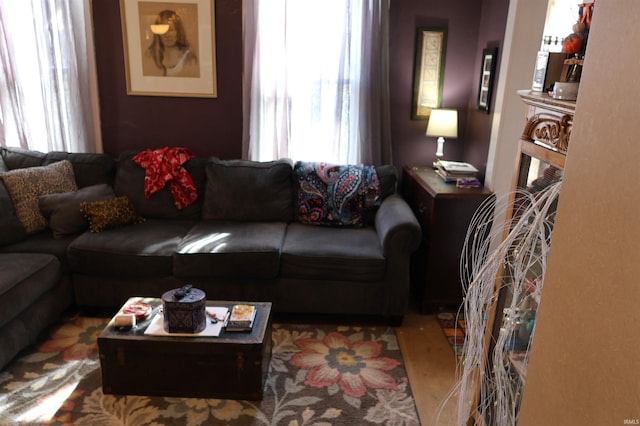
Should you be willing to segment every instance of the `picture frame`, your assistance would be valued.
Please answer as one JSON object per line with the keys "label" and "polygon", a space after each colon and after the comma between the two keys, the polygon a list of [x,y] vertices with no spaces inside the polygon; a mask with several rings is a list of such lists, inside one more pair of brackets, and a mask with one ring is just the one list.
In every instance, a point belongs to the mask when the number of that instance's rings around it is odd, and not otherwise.
{"label": "picture frame", "polygon": [[497,48],[485,48],[483,50],[479,86],[477,102],[477,109],[488,114],[490,111],[494,76],[497,59]]}
{"label": "picture frame", "polygon": [[216,52],[215,46],[215,0],[120,0],[127,91],[127,95],[193,97],[217,98]]}
{"label": "picture frame", "polygon": [[433,28],[419,27],[417,31],[412,108],[411,117],[414,120],[426,120],[430,115],[432,109],[440,108],[442,102],[442,91],[444,75],[444,63],[446,48],[447,36],[447,32],[446,28]]}

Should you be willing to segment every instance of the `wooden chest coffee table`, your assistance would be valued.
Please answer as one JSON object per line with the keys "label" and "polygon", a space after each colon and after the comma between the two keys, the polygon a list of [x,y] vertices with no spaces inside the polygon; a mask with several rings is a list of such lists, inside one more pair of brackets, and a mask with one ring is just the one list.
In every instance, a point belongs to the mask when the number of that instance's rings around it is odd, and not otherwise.
{"label": "wooden chest coffee table", "polygon": [[147,320],[138,324],[136,328],[126,331],[119,331],[115,328],[113,318],[98,337],[98,345],[104,394],[115,394],[228,399],[261,400],[270,362],[272,342],[271,335],[271,302],[207,301],[207,306],[225,306],[229,308],[238,303],[249,303],[257,307],[256,319],[251,332],[223,332],[217,337],[192,337],[156,336],[144,335],[145,330],[161,306],[161,299],[136,297],[128,300],[125,306],[136,301],[145,301],[155,308]]}

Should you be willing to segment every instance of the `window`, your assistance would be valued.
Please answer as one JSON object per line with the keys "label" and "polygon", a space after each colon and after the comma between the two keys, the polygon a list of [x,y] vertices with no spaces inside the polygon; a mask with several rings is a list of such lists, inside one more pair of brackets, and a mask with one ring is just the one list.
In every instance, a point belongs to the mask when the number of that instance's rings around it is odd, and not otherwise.
{"label": "window", "polygon": [[350,164],[375,161],[371,152],[381,139],[380,132],[384,108],[380,96],[387,88],[386,74],[388,1],[322,0],[292,0],[264,1],[252,0],[247,7],[254,7],[255,18],[247,24],[255,26],[254,48],[244,50],[251,56],[249,89],[250,117],[248,122],[249,138],[249,159],[267,161],[285,157],[297,160]]}
{"label": "window", "polygon": [[[75,2],[72,6],[68,0],[44,0],[40,1],[0,1],[0,86],[0,145],[20,147],[42,151],[95,151],[92,126],[85,124],[91,120],[88,90],[87,53],[79,50],[85,47],[84,7],[82,2]],[[80,34],[81,40],[73,31]]]}

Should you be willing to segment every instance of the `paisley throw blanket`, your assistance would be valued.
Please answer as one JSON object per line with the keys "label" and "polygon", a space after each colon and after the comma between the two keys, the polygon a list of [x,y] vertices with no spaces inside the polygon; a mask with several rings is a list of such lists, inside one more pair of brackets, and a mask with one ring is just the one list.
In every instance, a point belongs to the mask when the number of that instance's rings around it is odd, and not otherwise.
{"label": "paisley throw blanket", "polygon": [[296,215],[299,221],[306,224],[333,226],[363,226],[372,223],[374,213],[380,203],[380,191],[378,177],[374,166],[337,165],[315,162],[297,162],[294,167],[294,175],[297,185]]}

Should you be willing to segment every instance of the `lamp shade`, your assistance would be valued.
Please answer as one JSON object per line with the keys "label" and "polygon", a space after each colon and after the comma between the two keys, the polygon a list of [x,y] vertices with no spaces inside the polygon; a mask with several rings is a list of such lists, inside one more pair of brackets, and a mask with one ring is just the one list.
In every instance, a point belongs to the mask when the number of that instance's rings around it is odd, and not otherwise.
{"label": "lamp shade", "polygon": [[451,109],[435,109],[431,111],[426,130],[426,136],[441,137],[457,138],[458,134],[458,114],[457,110]]}

